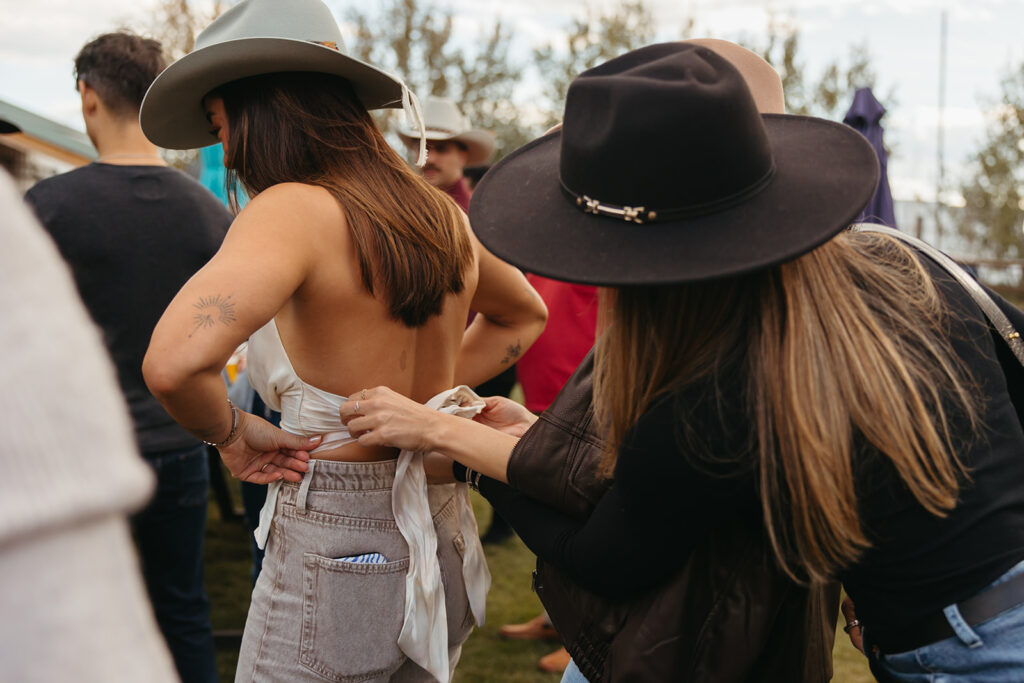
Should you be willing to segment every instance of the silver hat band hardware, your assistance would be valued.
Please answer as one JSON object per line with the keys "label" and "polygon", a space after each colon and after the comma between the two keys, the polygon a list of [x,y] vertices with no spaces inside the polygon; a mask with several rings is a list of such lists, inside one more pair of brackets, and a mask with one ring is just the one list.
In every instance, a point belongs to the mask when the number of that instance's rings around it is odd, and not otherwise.
{"label": "silver hat band hardware", "polygon": [[586,195],[576,197],[576,205],[582,208],[583,212],[619,218],[627,222],[644,223],[644,219],[653,220],[657,219],[657,212],[651,211],[644,215],[646,209],[642,206],[637,207],[625,206],[620,207],[608,204],[603,204],[597,200],[591,198]]}
{"label": "silver hat band hardware", "polygon": [[571,199],[580,210],[586,213],[620,219],[625,222],[640,224],[696,217],[720,211],[742,203],[751,197],[759,193],[770,183],[775,173],[774,162],[766,173],[759,179],[747,187],[733,194],[710,202],[684,207],[665,209],[649,209],[644,206],[628,206],[606,203],[592,198],[585,194],[577,193],[568,187],[560,180],[561,189]]}

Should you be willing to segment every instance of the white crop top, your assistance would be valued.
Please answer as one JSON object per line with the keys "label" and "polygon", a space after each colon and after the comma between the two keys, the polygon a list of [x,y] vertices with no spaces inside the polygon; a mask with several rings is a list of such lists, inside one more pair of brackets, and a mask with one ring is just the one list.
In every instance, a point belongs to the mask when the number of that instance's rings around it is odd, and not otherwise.
{"label": "white crop top", "polygon": [[[322,443],[311,454],[357,441],[340,420],[339,408],[349,399],[319,389],[305,382],[297,375],[284,348],[274,318],[249,337],[247,356],[247,372],[250,383],[268,407],[281,413],[281,429],[299,435],[323,435]],[[283,480],[277,480],[268,485],[267,496],[259,517],[259,524],[254,534],[257,545],[262,549],[266,546],[277,499]]]}
{"label": "white crop top", "polygon": [[330,393],[308,384],[298,377],[283,346],[275,320],[271,319],[268,323],[251,335],[248,345],[247,358],[247,371],[250,382],[268,407],[281,413],[281,428],[291,433],[306,436],[323,434],[323,442],[312,453],[333,448],[356,441],[340,421],[339,409],[349,398]]}

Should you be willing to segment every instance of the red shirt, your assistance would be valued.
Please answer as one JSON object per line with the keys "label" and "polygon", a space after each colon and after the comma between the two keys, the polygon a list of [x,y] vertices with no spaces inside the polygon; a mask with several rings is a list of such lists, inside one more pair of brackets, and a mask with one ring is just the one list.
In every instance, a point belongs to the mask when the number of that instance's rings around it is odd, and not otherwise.
{"label": "red shirt", "polygon": [[444,191],[451,196],[464,212],[468,213],[469,205],[472,193],[465,178],[460,176],[458,181]]}
{"label": "red shirt", "polygon": [[543,299],[548,308],[549,317],[544,332],[519,360],[516,366],[518,379],[523,389],[525,406],[534,413],[545,410],[594,344],[597,316],[597,291],[595,287],[558,281],[527,273],[527,278]]}

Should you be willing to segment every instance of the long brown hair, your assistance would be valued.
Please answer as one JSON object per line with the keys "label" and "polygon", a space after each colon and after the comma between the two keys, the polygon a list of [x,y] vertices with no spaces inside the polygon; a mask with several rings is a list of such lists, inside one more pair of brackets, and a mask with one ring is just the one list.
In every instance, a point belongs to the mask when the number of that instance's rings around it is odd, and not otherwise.
{"label": "long brown hair", "polygon": [[346,216],[360,266],[362,283],[371,295],[378,291],[386,298],[390,315],[410,327],[419,326],[441,311],[445,294],[462,292],[465,271],[475,257],[461,211],[452,200],[417,176],[387,142],[346,79],[327,74],[298,72],[261,75],[230,82],[207,95],[222,97],[230,129],[226,163],[252,197],[279,182],[300,182],[324,187],[337,199]]}
{"label": "long brown hair", "polygon": [[952,423],[963,419],[975,431],[978,411],[971,377],[948,341],[942,301],[925,268],[905,246],[885,236],[846,232],[805,256],[777,267],[721,281],[665,287],[616,289],[610,327],[597,346],[595,364],[595,408],[609,435],[604,468],[612,469],[626,432],[658,398],[702,381],[711,386],[709,400],[728,402],[719,392],[718,375],[731,368],[740,379],[739,399],[753,434],[748,453],[756,472],[767,532],[780,566],[795,580],[821,582],[857,560],[870,543],[859,518],[854,475],[855,448],[860,436],[890,461],[915,499],[931,513],[941,517],[955,506],[964,469],[957,458]]}

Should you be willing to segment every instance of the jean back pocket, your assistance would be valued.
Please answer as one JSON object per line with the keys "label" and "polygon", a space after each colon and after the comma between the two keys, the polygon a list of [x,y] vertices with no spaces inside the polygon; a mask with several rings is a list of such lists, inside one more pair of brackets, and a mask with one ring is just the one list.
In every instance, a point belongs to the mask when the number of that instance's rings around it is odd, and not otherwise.
{"label": "jean back pocket", "polygon": [[359,563],[325,557],[312,553],[303,553],[303,612],[300,651],[300,663],[328,680],[349,682],[364,681],[386,677],[401,666],[406,658],[397,645],[404,618],[406,572],[409,565],[408,558],[386,563]]}

